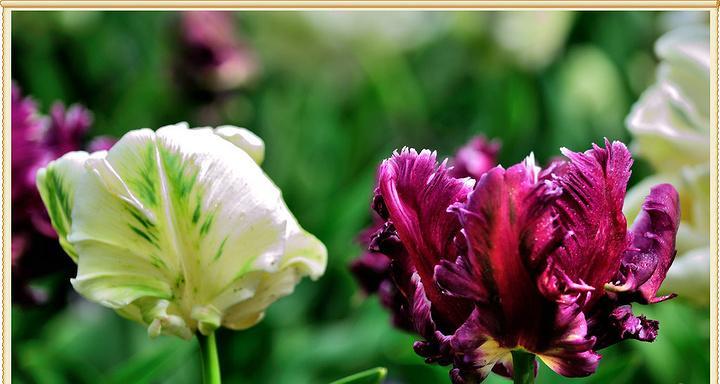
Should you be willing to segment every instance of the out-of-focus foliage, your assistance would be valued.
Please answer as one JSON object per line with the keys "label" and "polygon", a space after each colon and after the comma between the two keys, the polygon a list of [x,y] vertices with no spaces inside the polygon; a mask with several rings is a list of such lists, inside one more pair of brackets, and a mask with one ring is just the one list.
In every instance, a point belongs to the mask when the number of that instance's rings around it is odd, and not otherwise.
{"label": "out-of-focus foliage", "polygon": [[[435,149],[447,156],[477,132],[502,140],[501,164],[517,163],[532,150],[542,163],[558,155],[560,145],[579,150],[606,137],[628,141],[630,137],[622,122],[641,92],[651,84],[656,63],[652,45],[670,23],[676,25],[686,19],[652,12],[584,12],[567,15],[558,45],[540,65],[527,65],[520,43],[507,45],[514,15],[474,12],[398,13],[354,12],[337,19],[329,12],[250,12],[233,14],[237,31],[258,59],[259,75],[238,89],[210,96],[189,91],[176,73],[181,56],[179,12],[15,12],[12,16],[12,77],[45,108],[54,100],[84,103],[94,114],[93,134],[121,135],[128,130],[185,121],[194,126],[228,124],[248,127],[266,141],[267,151],[263,168],[283,191],[285,200],[305,229],[319,237],[328,247],[328,270],[317,283],[301,282],[295,293],[271,306],[264,320],[249,331],[218,331],[223,378],[227,382],[260,383],[325,383],[376,366],[388,367],[388,380],[394,383],[447,383],[447,368],[427,365],[412,350],[413,337],[392,328],[376,297],[364,299],[346,266],[361,251],[354,238],[370,222],[369,207],[376,166],[395,149],[404,146]],[[35,283],[51,290],[56,299],[39,308],[12,308],[13,380],[18,383],[195,383],[200,376],[197,344],[166,337],[148,341],[143,327],[118,318],[112,311],[91,305],[70,293],[69,275],[57,274]],[[564,379],[541,365],[538,383],[616,382],[701,383],[709,381],[709,313],[677,299],[646,311],[661,323],[659,337],[654,344],[627,341],[604,351],[598,372],[587,379]],[[648,165],[636,159],[631,184],[648,175]],[[538,37],[538,33],[513,32],[524,38]],[[507,382],[493,375],[486,382]]]}
{"label": "out-of-focus foliage", "polygon": [[332,382],[331,384],[377,384],[381,382],[385,377],[387,373],[386,368],[378,367],[354,374],[349,376]]}

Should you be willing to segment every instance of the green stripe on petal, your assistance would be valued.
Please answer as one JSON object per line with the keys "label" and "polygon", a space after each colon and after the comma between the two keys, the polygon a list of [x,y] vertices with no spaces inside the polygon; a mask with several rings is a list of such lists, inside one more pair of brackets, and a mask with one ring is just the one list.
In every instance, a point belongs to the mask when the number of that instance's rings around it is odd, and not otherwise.
{"label": "green stripe on petal", "polygon": [[58,159],[49,163],[46,167],[39,170],[36,177],[36,183],[42,199],[46,207],[53,226],[58,234],[60,244],[70,257],[77,263],[78,255],[75,249],[68,241],[67,237],[70,231],[72,222],[72,206],[74,201],[75,189],[78,180],[85,172],[84,164],[89,156],[87,152],[71,152]]}

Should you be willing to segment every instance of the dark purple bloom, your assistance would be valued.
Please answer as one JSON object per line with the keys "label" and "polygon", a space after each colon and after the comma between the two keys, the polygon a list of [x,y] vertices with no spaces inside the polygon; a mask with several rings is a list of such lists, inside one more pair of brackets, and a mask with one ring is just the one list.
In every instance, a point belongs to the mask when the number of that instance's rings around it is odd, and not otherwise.
{"label": "dark purple bloom", "polygon": [[[35,176],[37,170],[53,160],[68,152],[81,149],[92,120],[89,111],[78,105],[73,105],[67,109],[59,103],[53,104],[49,117],[41,116],[38,112],[34,101],[22,95],[18,86],[13,83],[11,106],[11,169],[12,233],[11,245],[13,276],[13,300],[20,302],[36,302],[41,299],[40,295],[28,288],[27,282],[31,279],[58,268],[60,263],[66,262],[58,245],[55,233],[36,187]],[[97,149],[105,149],[112,139],[106,138],[98,138],[106,143],[98,142]]]}
{"label": "dark purple bloom", "polygon": [[372,240],[380,252],[389,258],[392,281],[404,300],[409,323],[424,340],[415,343],[415,350],[429,362],[454,365],[450,375],[454,383],[479,382],[492,370],[503,375],[512,374],[512,350],[520,349],[533,353],[559,374],[572,377],[589,375],[595,371],[600,357],[597,350],[625,339],[652,341],[657,336],[658,322],[633,315],[631,303],[654,303],[668,298],[655,296],[675,253],[675,237],[680,219],[677,191],[667,183],[653,188],[643,207],[643,212],[628,232],[622,207],[632,159],[623,143],[606,141],[605,148],[595,146],[583,154],[562,150],[568,161],[557,161],[544,170],[536,166],[532,157],[507,169],[497,166],[477,179],[457,179],[427,151],[403,150],[381,164],[374,206],[385,222]]}
{"label": "dark purple bloom", "polygon": [[180,73],[185,80],[189,80],[193,86],[203,90],[214,92],[230,90],[245,84],[258,72],[258,64],[255,55],[239,37],[234,25],[231,13],[214,11],[190,11],[182,13],[181,26],[181,44],[182,56],[179,63]]}

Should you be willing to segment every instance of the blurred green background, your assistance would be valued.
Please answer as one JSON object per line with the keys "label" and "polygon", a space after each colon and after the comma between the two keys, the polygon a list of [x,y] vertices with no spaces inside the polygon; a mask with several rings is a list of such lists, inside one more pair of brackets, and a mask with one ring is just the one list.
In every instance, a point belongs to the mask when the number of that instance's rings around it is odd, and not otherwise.
{"label": "blurred green background", "polygon": [[[12,78],[47,111],[53,100],[86,105],[94,114],[91,135],[110,134],[118,137],[128,130],[186,121],[192,126],[231,124],[250,128],[267,142],[264,169],[283,191],[286,201],[304,227],[326,243],[329,253],[328,272],[318,282],[302,281],[294,294],[276,302],[259,325],[242,332],[218,332],[223,378],[227,383],[323,383],[373,366],[387,366],[391,383],[446,383],[448,367],[428,366],[411,350],[414,337],[392,328],[376,297],[363,296],[346,266],[361,253],[356,234],[370,222],[369,205],[376,165],[398,147],[433,148],[446,157],[478,132],[502,140],[501,164],[511,165],[533,151],[542,163],[557,155],[561,146],[581,151],[604,137],[629,141],[623,121],[633,103],[654,78],[653,42],[666,30],[686,22],[708,19],[703,12],[591,12],[571,13],[425,12],[240,12],[232,14],[237,34],[255,58],[259,72],[232,91],[201,93],[179,80],[175,68],[185,59],[179,51],[179,12],[16,12],[12,12]],[[62,271],[34,283],[49,293],[52,300],[37,307],[12,307],[12,366],[14,383],[197,383],[201,377],[197,344],[166,337],[150,340],[145,329],[77,296],[68,285],[74,271]],[[636,310],[660,321],[660,335],[654,344],[627,341],[605,350],[597,374],[585,379],[564,379],[542,366],[537,382],[652,383],[704,383],[709,381],[709,311],[676,299],[647,309],[638,305]],[[631,184],[648,174],[649,167],[636,159]],[[492,374],[488,383],[508,382]]]}

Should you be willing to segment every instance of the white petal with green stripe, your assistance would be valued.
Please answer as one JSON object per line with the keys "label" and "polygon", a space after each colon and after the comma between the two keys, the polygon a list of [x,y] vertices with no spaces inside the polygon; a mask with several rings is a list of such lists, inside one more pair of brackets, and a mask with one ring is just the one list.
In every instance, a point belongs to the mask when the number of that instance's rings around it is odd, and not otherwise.
{"label": "white petal with green stripe", "polygon": [[51,162],[44,168],[39,170],[36,175],[38,188],[42,199],[46,207],[53,226],[58,234],[60,244],[72,259],[77,262],[77,252],[67,239],[71,226],[71,218],[72,204],[74,200],[75,190],[79,180],[85,173],[84,164],[89,156],[86,152],[77,151],[69,153],[57,160]]}
{"label": "white petal with green stripe", "polygon": [[[188,129],[185,123],[154,130],[145,129],[129,132],[109,151],[96,153],[74,163],[79,177],[72,178],[75,198],[71,199],[71,220],[59,219],[68,216],[59,211],[52,223],[71,223],[66,241],[78,264],[78,275],[72,282],[76,290],[89,299],[115,309],[123,316],[147,324],[150,336],[165,333],[189,338],[197,329],[206,334],[221,325],[236,328],[248,327],[261,319],[264,311],[274,300],[290,293],[300,278],[307,275],[317,279],[325,270],[326,250],[322,243],[301,228],[284,203],[279,190],[257,165],[258,157],[209,129]],[[44,195],[45,203],[56,201],[48,198],[56,190],[48,187]],[[52,164],[45,172],[44,185],[54,172]],[[232,126],[222,130],[232,137]],[[64,157],[55,164],[70,163]],[[55,198],[59,204],[65,197],[59,196]]]}

